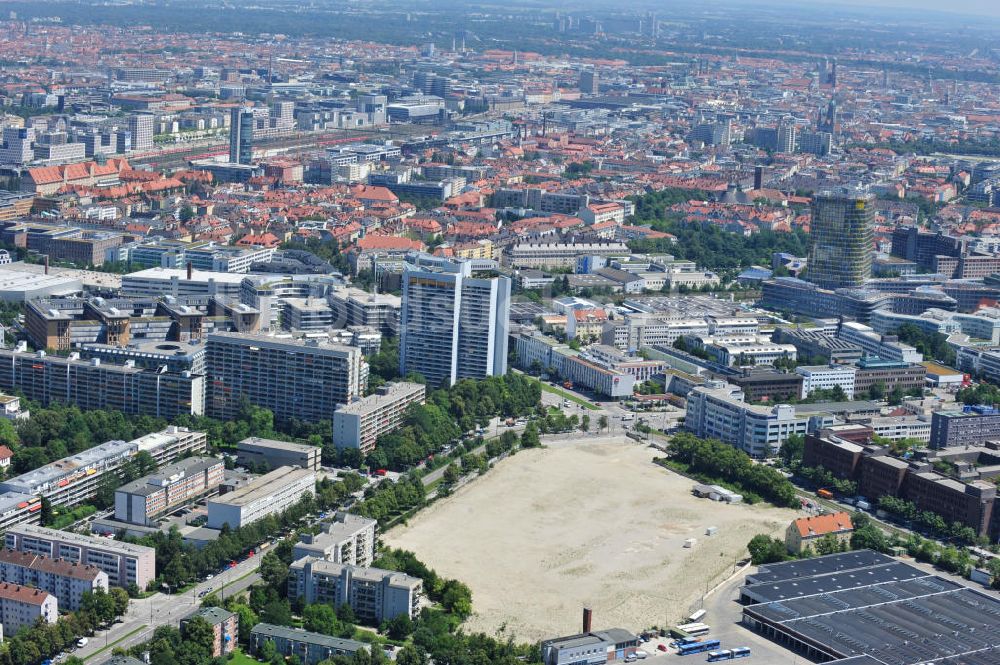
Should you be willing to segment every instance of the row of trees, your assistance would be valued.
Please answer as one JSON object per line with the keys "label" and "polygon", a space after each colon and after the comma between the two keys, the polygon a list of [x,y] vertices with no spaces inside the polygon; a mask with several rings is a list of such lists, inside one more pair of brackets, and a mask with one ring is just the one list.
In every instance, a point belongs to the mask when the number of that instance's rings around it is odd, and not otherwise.
{"label": "row of trees", "polygon": [[401,471],[417,464],[461,436],[463,432],[486,426],[492,417],[515,417],[530,414],[541,399],[541,390],[538,382],[520,374],[509,374],[475,381],[463,379],[450,388],[432,391],[424,405],[412,405],[407,412],[403,428],[379,438],[377,447],[369,456],[367,461],[370,468],[384,468]]}
{"label": "row of trees", "polygon": [[794,486],[776,469],[755,462],[743,452],[718,440],[702,439],[688,433],[680,433],[673,437],[670,444],[670,460],[681,463],[690,472],[701,475],[712,481],[720,481],[742,488],[746,494],[755,494],[776,505],[792,507],[797,507],[799,503]]}
{"label": "row of trees", "polygon": [[858,486],[857,482],[837,477],[825,468],[817,467],[796,466],[794,469],[795,474],[804,479],[817,488],[831,488],[838,493],[845,496],[855,496],[858,490]]}
{"label": "row of trees", "polygon": [[968,544],[976,544],[979,540],[978,536],[974,529],[957,521],[949,523],[940,515],[932,511],[922,511],[912,502],[894,496],[884,495],[878,499],[878,507],[901,521],[908,521],[942,538],[951,539]]}

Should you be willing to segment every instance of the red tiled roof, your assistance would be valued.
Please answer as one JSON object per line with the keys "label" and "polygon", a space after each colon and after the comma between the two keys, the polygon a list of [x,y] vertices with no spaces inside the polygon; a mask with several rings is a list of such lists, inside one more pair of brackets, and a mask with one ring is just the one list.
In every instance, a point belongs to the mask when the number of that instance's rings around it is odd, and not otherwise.
{"label": "red tiled roof", "polygon": [[854,530],[850,515],[846,511],[816,516],[797,518],[794,523],[801,537],[806,538]]}

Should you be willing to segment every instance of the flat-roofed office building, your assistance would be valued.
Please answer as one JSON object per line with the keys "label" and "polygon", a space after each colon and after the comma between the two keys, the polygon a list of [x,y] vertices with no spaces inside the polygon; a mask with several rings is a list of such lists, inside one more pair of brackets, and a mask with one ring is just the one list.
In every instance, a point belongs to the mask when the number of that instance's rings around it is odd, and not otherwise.
{"label": "flat-roofed office building", "polygon": [[207,527],[221,529],[225,524],[234,529],[247,525],[268,515],[282,512],[300,500],[305,492],[315,492],[316,473],[311,469],[304,469],[285,466],[255,479],[249,484],[237,490],[212,499],[207,502],[208,516]]}
{"label": "flat-roofed office building", "polygon": [[264,465],[272,469],[284,466],[290,466],[318,470],[321,462],[321,448],[315,446],[253,437],[249,437],[237,443],[237,460],[239,464],[251,466]]}

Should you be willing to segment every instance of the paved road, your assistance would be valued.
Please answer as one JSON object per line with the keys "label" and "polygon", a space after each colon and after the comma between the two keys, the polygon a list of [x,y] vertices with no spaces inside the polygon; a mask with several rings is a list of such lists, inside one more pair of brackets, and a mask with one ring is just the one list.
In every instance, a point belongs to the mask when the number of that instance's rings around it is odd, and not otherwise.
{"label": "paved road", "polygon": [[[148,598],[132,601],[122,623],[116,624],[108,630],[96,633],[85,647],[75,650],[73,654],[85,660],[100,652],[98,656],[90,659],[94,662],[99,662],[106,656],[110,656],[111,647],[127,648],[148,640],[155,628],[164,625],[177,625],[182,618],[199,606],[200,602],[199,594],[206,591],[229,595],[244,590],[260,579],[256,572],[262,557],[258,555],[242,561],[235,567],[218,574],[212,579],[201,583],[183,595],[169,595],[157,593]],[[107,644],[109,649],[102,652]]]}

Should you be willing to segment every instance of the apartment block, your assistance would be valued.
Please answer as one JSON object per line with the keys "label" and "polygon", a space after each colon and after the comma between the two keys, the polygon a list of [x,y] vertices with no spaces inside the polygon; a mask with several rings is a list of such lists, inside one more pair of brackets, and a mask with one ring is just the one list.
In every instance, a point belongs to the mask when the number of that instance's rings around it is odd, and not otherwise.
{"label": "apartment block", "polygon": [[346,404],[363,395],[368,380],[368,366],[358,348],[337,345],[311,340],[302,341],[257,335],[217,333],[208,336],[207,351],[208,382],[207,389],[207,413],[213,417],[229,421],[237,416],[245,399],[252,404],[270,409],[278,420],[295,419],[308,422],[332,420],[337,404]]}
{"label": "apartment block", "polygon": [[399,428],[410,404],[424,404],[426,388],[423,384],[407,382],[394,382],[381,387],[377,393],[337,408],[333,416],[333,442],[339,448],[352,448],[360,450],[364,456],[375,450],[377,439],[381,436]]}
{"label": "apartment block", "polygon": [[253,437],[249,437],[237,443],[237,462],[242,465],[263,465],[273,469],[285,466],[298,467],[304,469],[319,470],[321,458],[321,448],[314,446]]}
{"label": "apartment block", "polygon": [[50,356],[45,351],[31,352],[23,343],[14,349],[0,349],[0,390],[21,392],[28,398],[46,405],[56,403],[79,406],[82,410],[99,409],[117,410],[129,415],[147,415],[171,420],[181,415],[204,415],[205,377],[188,371],[176,372],[163,372],[136,367],[134,362],[128,361],[122,365],[105,363],[96,357],[85,361],[75,352],[66,357]]}
{"label": "apartment block", "polygon": [[123,485],[116,490],[114,520],[141,525],[152,525],[156,518],[168,510],[193,500],[217,489],[224,479],[225,465],[221,459],[207,457],[190,457],[161,468],[155,473]]}
{"label": "apartment block", "polygon": [[41,589],[7,583],[0,583],[0,622],[6,635],[15,635],[21,628],[34,626],[39,620],[49,624],[55,623],[58,619],[58,602],[55,596]]}
{"label": "apartment block", "polygon": [[208,528],[221,529],[225,523],[234,529],[247,525],[268,515],[282,512],[300,500],[305,492],[315,492],[316,473],[312,470],[284,466],[255,479],[249,484],[235,491],[207,500]]}
{"label": "apartment block", "polygon": [[749,405],[744,402],[744,396],[740,388],[718,381],[708,381],[705,386],[696,387],[688,393],[686,427],[701,438],[713,438],[736,447],[753,457],[766,457],[776,454],[781,445],[793,434],[803,435],[807,432],[808,418],[797,416],[793,407],[788,405],[769,407]]}
{"label": "apartment block", "polygon": [[79,609],[83,594],[101,589],[107,591],[109,586],[108,575],[93,565],[85,565],[61,559],[55,559],[28,552],[21,552],[8,549],[0,549],[0,582],[39,589],[55,596],[61,609],[71,611]]}
{"label": "apartment block", "polygon": [[238,647],[239,637],[239,618],[237,614],[220,607],[203,607],[187,615],[180,623],[182,629],[187,622],[195,618],[200,618],[204,620],[213,628],[213,636],[212,658],[225,657]]}
{"label": "apartment block", "polygon": [[108,585],[126,587],[133,583],[144,589],[156,577],[154,548],[104,538],[88,536],[39,526],[22,524],[10,528],[5,535],[5,546],[11,550],[36,554],[51,558],[59,558],[85,566],[94,566],[108,575]]}
{"label": "apartment block", "polygon": [[304,557],[311,557],[354,566],[369,567],[374,562],[377,521],[347,512],[337,512],[332,521],[321,524],[321,531],[316,534],[303,533],[293,548],[293,560],[298,560]]}
{"label": "apartment block", "polygon": [[741,375],[726,377],[729,382],[741,388],[747,400],[754,401],[768,400],[774,402],[800,397],[803,390],[803,375],[792,372],[782,372],[769,368],[752,369],[745,369]]}
{"label": "apartment block", "polygon": [[904,391],[923,388],[926,382],[926,369],[923,365],[869,358],[863,358],[856,363],[857,369],[855,376],[855,394],[866,394],[877,384],[883,386],[887,394],[897,387]]}
{"label": "apartment block", "polygon": [[114,472],[141,451],[147,452],[160,464],[173,461],[186,453],[205,452],[207,439],[204,433],[190,431],[185,428],[169,427],[164,431],[147,435],[129,442],[121,441],[110,441],[36,469],[0,482],[0,492],[11,492],[32,497],[44,496],[54,505],[71,507],[91,499],[96,493],[104,474]]}
{"label": "apartment block", "polygon": [[403,615],[414,618],[418,611],[418,605],[422,589],[422,580],[399,572],[373,568],[358,567],[310,557],[305,557],[294,562],[289,568],[289,596],[295,598],[303,597],[305,603],[326,603],[335,606],[348,604],[361,621],[378,623]]}
{"label": "apartment block", "polygon": [[372,648],[366,643],[353,640],[337,638],[296,628],[260,623],[252,628],[250,636],[250,649],[252,653],[259,655],[265,643],[270,642],[274,644],[277,652],[286,658],[297,656],[302,665],[317,665],[322,661],[329,660],[335,656],[343,656],[352,657],[354,653]]}

